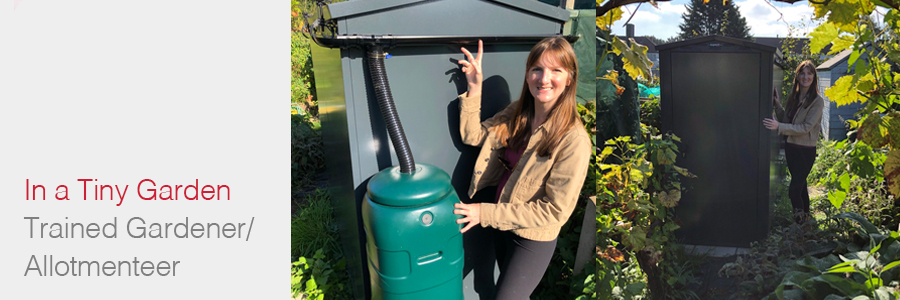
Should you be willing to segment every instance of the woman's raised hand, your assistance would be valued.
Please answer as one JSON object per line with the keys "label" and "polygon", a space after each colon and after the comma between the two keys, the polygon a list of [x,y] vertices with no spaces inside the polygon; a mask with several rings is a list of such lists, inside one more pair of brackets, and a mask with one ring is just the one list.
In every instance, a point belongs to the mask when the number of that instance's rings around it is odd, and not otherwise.
{"label": "woman's raised hand", "polygon": [[483,42],[479,39],[477,56],[473,57],[472,53],[463,47],[461,48],[468,60],[460,60],[458,63],[462,66],[462,70],[466,76],[468,87],[468,92],[467,96],[481,95],[481,90],[483,78],[482,69],[483,47]]}

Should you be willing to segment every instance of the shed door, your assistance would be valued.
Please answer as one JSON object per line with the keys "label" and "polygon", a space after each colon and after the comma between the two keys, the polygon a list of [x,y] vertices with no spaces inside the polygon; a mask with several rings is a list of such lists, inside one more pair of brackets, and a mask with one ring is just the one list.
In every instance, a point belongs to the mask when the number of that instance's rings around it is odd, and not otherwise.
{"label": "shed door", "polygon": [[746,237],[752,234],[761,220],[757,212],[759,169],[759,140],[762,118],[759,101],[760,77],[759,71],[760,57],[759,53],[672,53],[673,113],[674,133],[683,139],[681,151],[686,155],[677,161],[700,178],[686,181],[692,188],[686,193],[677,208],[677,216],[684,223],[679,235],[689,244],[732,246],[748,246]]}

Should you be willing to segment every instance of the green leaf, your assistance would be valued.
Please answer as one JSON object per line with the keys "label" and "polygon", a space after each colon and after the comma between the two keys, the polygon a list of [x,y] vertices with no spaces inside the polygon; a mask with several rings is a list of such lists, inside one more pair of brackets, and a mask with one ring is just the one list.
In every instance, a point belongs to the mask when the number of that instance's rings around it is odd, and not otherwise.
{"label": "green leaf", "polygon": [[838,79],[833,86],[825,90],[825,94],[830,100],[835,102],[838,107],[853,103],[860,102],[860,96],[856,92],[853,82],[853,75],[846,75]]}
{"label": "green leaf", "polygon": [[622,242],[626,246],[635,251],[639,251],[645,247],[647,238],[646,233],[641,227],[634,226],[631,230],[625,237],[624,235]]}
{"label": "green leaf", "polygon": [[861,53],[860,49],[854,49],[851,53],[848,59],[848,73],[850,72],[849,68],[854,65],[856,61],[860,56],[862,52]]}
{"label": "green leaf", "polygon": [[839,36],[832,41],[832,46],[828,53],[829,54],[835,54],[847,49],[854,44],[855,40],[849,36]]}
{"label": "green leaf", "polygon": [[621,7],[616,7],[611,10],[607,11],[604,15],[598,16],[596,18],[596,26],[603,29],[607,29],[612,26],[614,22],[620,20],[623,14]]}
{"label": "green leaf", "polygon": [[864,217],[856,213],[850,212],[844,212],[834,216],[834,218],[840,218],[850,220],[857,222],[864,231],[868,234],[879,234],[880,232],[876,226],[871,223]]}
{"label": "green leaf", "polygon": [[882,270],[881,273],[883,273],[899,265],[900,265],[900,260],[896,261],[894,261],[885,266]]}
{"label": "green leaf", "polygon": [[832,205],[834,208],[839,210],[841,208],[842,204],[846,198],[847,193],[842,191],[829,191],[827,196],[829,201]]}
{"label": "green leaf", "polygon": [[[781,282],[774,292],[778,299],[797,299],[795,298],[786,298],[784,288],[788,286],[792,286],[797,288],[802,289],[802,283],[811,278],[811,275],[803,272],[791,271],[784,276]],[[790,290],[787,292],[793,291],[797,291],[795,290]]]}
{"label": "green leaf", "polygon": [[872,73],[866,73],[859,77],[858,78],[857,85],[856,89],[860,91],[865,93],[869,93],[877,88],[877,80]]}
{"label": "green leaf", "polygon": [[853,266],[849,265],[844,265],[846,266],[838,267],[833,267],[825,272],[826,273],[852,273],[856,272],[856,270]]}
{"label": "green leaf", "polygon": [[653,64],[647,56],[648,47],[637,43],[633,39],[629,39],[631,45],[630,47],[623,41],[614,36],[612,44],[615,54],[622,56],[625,69],[634,80],[640,77],[647,79],[652,78],[651,73],[651,68]]}
{"label": "green leaf", "polygon": [[881,148],[889,142],[889,138],[886,136],[885,131],[882,126],[883,120],[879,113],[873,112],[865,117],[861,124],[859,125],[858,136],[863,142],[876,148]]}
{"label": "green leaf", "polygon": [[317,290],[317,286],[314,275],[313,277],[311,274],[310,277],[307,281],[306,284],[306,289],[307,293],[311,293]]}
{"label": "green leaf", "polygon": [[850,178],[849,173],[843,173],[839,178],[840,184],[840,188],[844,191],[849,191],[850,182]]}
{"label": "green leaf", "polygon": [[833,41],[838,35],[837,27],[834,24],[826,22],[818,26],[814,31],[809,34],[811,40],[809,45],[811,53],[819,53],[822,49]]}
{"label": "green leaf", "polygon": [[629,294],[634,295],[638,295],[642,294],[644,289],[646,285],[646,283],[642,282],[636,282],[634,283],[628,284],[625,289]]}
{"label": "green leaf", "polygon": [[873,277],[865,282],[867,288],[871,290],[883,286],[883,282],[881,278]]}
{"label": "green leaf", "polygon": [[865,290],[865,286],[852,280],[852,279],[837,275],[831,274],[823,274],[823,275],[812,277],[814,278],[809,279],[814,282],[820,282],[828,284],[831,287],[845,295],[853,295],[857,293],[857,291],[861,291]]}
{"label": "green leaf", "polygon": [[888,189],[895,198],[900,197],[900,175],[900,149],[892,149],[888,154],[883,166],[884,170],[884,177],[887,181],[888,185]]}

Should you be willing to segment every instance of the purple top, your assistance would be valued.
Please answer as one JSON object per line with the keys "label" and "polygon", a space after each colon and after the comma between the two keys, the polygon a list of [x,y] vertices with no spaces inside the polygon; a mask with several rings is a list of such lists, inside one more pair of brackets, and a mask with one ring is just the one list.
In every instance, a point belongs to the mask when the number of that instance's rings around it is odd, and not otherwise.
{"label": "purple top", "polygon": [[[500,196],[502,191],[521,157],[526,147],[523,146],[518,149],[513,149],[510,147],[506,147],[501,155],[503,155],[501,163],[505,164],[508,162],[506,169],[503,174],[498,185],[495,197],[495,203],[499,203]],[[525,142],[527,144],[528,140],[527,138]]]}

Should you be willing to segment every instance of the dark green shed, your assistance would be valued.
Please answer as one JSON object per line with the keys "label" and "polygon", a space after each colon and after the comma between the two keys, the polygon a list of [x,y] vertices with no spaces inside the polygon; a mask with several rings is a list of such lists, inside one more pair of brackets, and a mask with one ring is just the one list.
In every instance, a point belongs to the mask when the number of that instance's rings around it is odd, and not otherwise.
{"label": "dark green shed", "polygon": [[770,185],[778,178],[773,169],[778,140],[775,132],[765,129],[762,124],[762,119],[773,116],[773,60],[775,48],[742,40],[718,36],[708,36],[690,40],[656,46],[660,53],[662,128],[664,132],[672,131],[683,140],[677,164],[687,168],[699,177],[682,182],[690,187],[676,208],[676,215],[683,225],[675,234],[687,244],[741,247],[749,247],[750,243],[765,238],[769,227],[770,206],[773,195]]}

